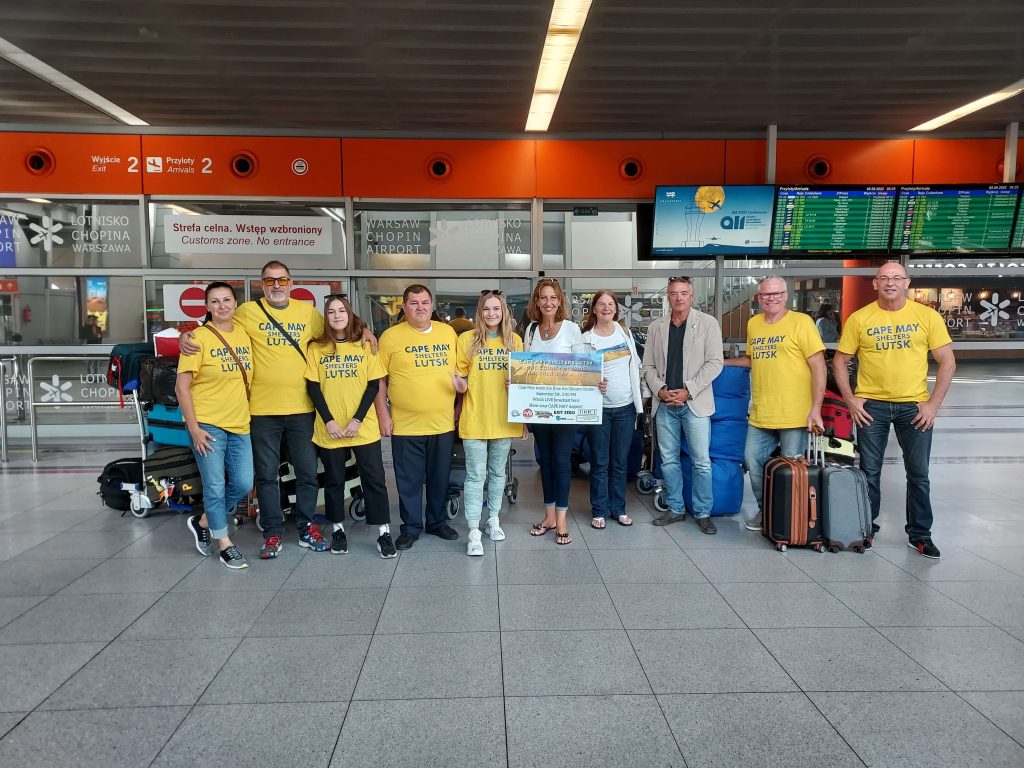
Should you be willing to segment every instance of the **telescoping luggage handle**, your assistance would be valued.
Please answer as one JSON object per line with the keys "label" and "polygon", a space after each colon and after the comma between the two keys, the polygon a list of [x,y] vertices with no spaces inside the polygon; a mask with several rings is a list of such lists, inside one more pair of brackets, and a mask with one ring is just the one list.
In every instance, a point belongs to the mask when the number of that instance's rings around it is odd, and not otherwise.
{"label": "telescoping luggage handle", "polygon": [[816,429],[810,433],[805,451],[805,460],[809,466],[825,466],[825,452],[824,447],[825,443],[825,439],[820,429]]}

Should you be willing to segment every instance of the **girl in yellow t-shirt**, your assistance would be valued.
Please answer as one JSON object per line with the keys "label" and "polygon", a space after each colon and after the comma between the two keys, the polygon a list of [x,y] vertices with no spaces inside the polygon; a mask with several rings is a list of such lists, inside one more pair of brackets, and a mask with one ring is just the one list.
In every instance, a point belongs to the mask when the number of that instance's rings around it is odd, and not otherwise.
{"label": "girl in yellow t-shirt", "polygon": [[360,342],[367,324],[355,314],[347,298],[340,295],[327,296],[324,332],[307,346],[306,387],[317,414],[312,441],[319,447],[325,471],[325,506],[328,518],[332,522],[331,553],[344,554],[349,550],[344,529],[346,464],[350,451],[354,454],[360,477],[368,524],[378,526],[377,550],[382,558],[394,558],[397,554],[390,532],[390,510],[381,451],[381,435],[377,413],[385,407],[378,397],[381,379],[386,376],[386,370],[376,354]]}
{"label": "girl in yellow t-shirt", "polygon": [[489,517],[485,529],[492,542],[506,538],[498,522],[505,485],[505,469],[512,438],[525,436],[523,425],[507,422],[507,387],[509,352],[523,350],[522,339],[511,330],[513,326],[508,307],[501,291],[482,291],[477,307],[473,329],[459,336],[457,348],[457,365],[456,390],[467,393],[459,423],[459,435],[463,439],[466,461],[466,478],[464,486],[465,515],[469,529],[467,554],[471,556],[483,555],[479,525],[482,509],[484,485],[487,481]]}
{"label": "girl in yellow t-shirt", "polygon": [[194,333],[193,343],[199,347],[199,353],[180,357],[175,390],[189,434],[204,488],[204,514],[190,516],[186,522],[202,555],[212,554],[214,539],[222,563],[232,569],[244,569],[249,565],[228,536],[228,513],[253,487],[253,461],[250,438],[248,393],[253,371],[249,334],[233,322],[236,300],[232,287],[224,282],[212,282],[205,289],[205,300],[208,311],[206,323]]}

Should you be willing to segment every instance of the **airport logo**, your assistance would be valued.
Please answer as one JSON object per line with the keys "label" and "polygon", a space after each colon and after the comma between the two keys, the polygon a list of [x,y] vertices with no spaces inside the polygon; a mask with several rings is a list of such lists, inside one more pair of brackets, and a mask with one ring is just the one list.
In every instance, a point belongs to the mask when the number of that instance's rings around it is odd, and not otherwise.
{"label": "airport logo", "polygon": [[163,158],[160,156],[151,156],[146,158],[146,173],[163,173]]}
{"label": "airport logo", "polygon": [[62,383],[58,375],[53,374],[50,383],[44,382],[40,382],[40,387],[43,392],[41,398],[41,402],[45,403],[50,402],[58,403],[63,402],[72,402],[74,398],[66,392],[72,387],[72,382],[66,382]]}
{"label": "airport logo", "polygon": [[997,327],[1000,319],[1009,319],[1009,314],[1002,310],[1010,304],[1009,298],[1000,302],[998,293],[993,293],[991,302],[983,299],[979,303],[987,310],[978,316],[981,321],[987,321],[993,327]]}
{"label": "airport logo", "polygon": [[29,229],[36,233],[29,241],[31,245],[37,245],[42,242],[45,249],[50,251],[54,243],[63,244],[63,238],[55,234],[62,230],[64,226],[62,223],[56,223],[48,216],[43,216],[40,224],[32,223],[29,224]]}

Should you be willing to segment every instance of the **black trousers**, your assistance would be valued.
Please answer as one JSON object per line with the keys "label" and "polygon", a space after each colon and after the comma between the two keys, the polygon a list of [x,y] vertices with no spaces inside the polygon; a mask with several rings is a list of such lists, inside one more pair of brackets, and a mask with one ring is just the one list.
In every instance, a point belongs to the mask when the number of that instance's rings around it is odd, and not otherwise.
{"label": "black trousers", "polygon": [[[424,529],[435,530],[447,524],[445,509],[455,433],[452,431],[438,435],[418,436],[392,436],[392,451],[402,524],[401,533],[417,537]],[[426,490],[425,522],[424,515],[423,496],[424,486]]]}
{"label": "black trousers", "polygon": [[366,513],[366,522],[371,525],[381,525],[390,523],[390,512],[380,440],[366,445],[337,448],[320,448],[320,455],[325,469],[325,504],[327,518],[333,523],[345,522],[345,502],[346,466],[350,451],[354,454],[360,478]]}
{"label": "black trousers", "polygon": [[297,527],[301,530],[313,522],[319,489],[317,478],[317,461],[316,446],[312,442],[314,413],[251,417],[251,438],[254,462],[256,491],[260,507],[260,517],[265,537],[283,534],[283,516],[278,473],[281,461],[282,440],[286,441],[289,458],[296,476],[296,501],[293,513]]}

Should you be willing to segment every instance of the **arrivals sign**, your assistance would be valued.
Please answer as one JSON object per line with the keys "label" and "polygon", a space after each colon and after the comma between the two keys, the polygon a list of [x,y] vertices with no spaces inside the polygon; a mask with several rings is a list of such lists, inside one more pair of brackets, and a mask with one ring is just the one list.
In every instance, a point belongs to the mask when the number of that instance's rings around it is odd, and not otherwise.
{"label": "arrivals sign", "polygon": [[168,253],[186,253],[288,255],[328,255],[333,253],[331,219],[327,217],[267,216],[229,216],[213,215],[183,216],[170,214],[164,217],[165,248]]}
{"label": "arrivals sign", "polygon": [[601,422],[603,397],[599,389],[603,374],[603,356],[597,352],[576,354],[528,352],[511,352],[509,365],[508,420],[517,423],[562,424],[595,424]]}

